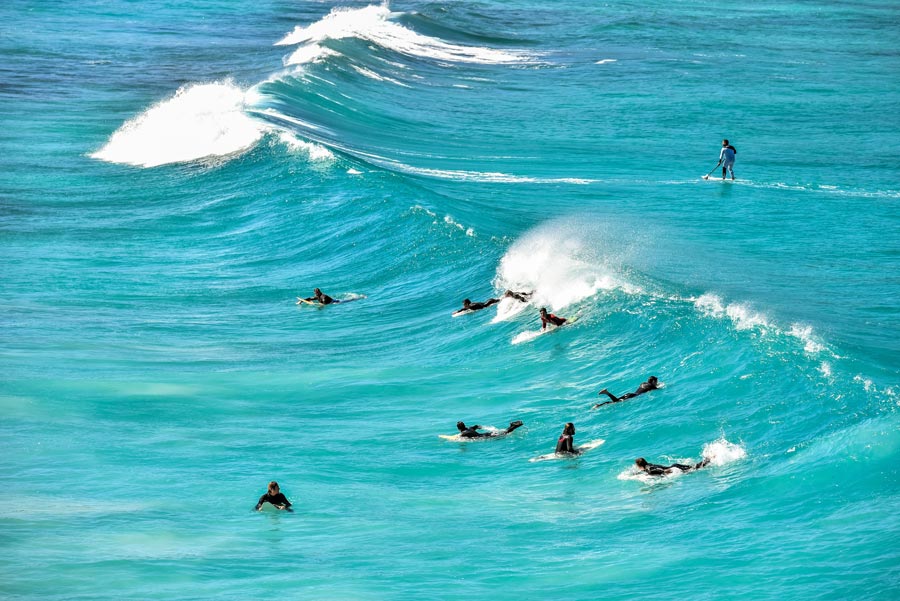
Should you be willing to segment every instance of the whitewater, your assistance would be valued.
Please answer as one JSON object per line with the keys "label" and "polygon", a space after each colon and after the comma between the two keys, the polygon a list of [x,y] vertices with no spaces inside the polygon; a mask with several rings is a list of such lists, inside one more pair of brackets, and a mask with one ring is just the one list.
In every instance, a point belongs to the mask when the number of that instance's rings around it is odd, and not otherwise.
{"label": "whitewater", "polygon": [[[896,9],[889,2],[841,5],[776,1],[762,5],[535,2],[211,2],[193,6],[153,1],[42,6],[16,1],[2,7],[4,67],[0,67],[0,282],[0,475],[0,597],[12,599],[233,599],[260,596],[313,599],[451,599],[474,594],[525,599],[895,599],[899,588],[900,314],[900,135]],[[638,456],[656,464],[705,462],[701,469],[657,479],[635,470]],[[504,437],[452,440],[458,420],[496,433],[516,419],[525,424]],[[273,479],[293,504],[293,512],[253,510]],[[595,408],[601,388],[622,396],[654,374],[661,387],[625,401]],[[735,182],[723,182],[715,163],[724,137],[738,149]],[[551,454],[569,421],[586,452],[573,458]],[[316,287],[341,302],[325,307],[302,302]],[[541,329],[540,308],[570,320],[565,326]],[[498,303],[454,318],[464,299]]]}

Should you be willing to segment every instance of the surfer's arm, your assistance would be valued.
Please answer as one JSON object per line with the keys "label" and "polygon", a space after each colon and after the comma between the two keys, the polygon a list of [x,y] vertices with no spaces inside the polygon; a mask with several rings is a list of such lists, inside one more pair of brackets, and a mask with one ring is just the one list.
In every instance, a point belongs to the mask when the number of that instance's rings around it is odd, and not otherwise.
{"label": "surfer's arm", "polygon": [[266,500],[266,494],[262,495],[258,501],[258,502],[255,507],[255,510],[258,511],[260,510],[263,504]]}

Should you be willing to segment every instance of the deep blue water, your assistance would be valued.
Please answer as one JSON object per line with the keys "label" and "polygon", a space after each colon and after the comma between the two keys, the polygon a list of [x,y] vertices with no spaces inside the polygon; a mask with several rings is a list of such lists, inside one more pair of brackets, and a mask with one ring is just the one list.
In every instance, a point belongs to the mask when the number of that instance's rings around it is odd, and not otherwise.
{"label": "deep blue water", "polygon": [[[14,2],[0,6],[0,451],[0,597],[18,599],[244,599],[251,595],[311,599],[453,599],[472,594],[502,599],[896,599],[900,586],[900,491],[898,487],[900,359],[900,13],[891,2],[638,3],[434,2],[351,3],[290,2]],[[463,443],[443,440],[458,420],[501,428],[518,418],[526,425],[504,439]],[[576,423],[576,444],[603,438],[605,444],[576,459],[529,462],[552,450],[565,422]],[[655,463],[713,460],[704,470],[660,480],[638,477],[631,466],[640,455]],[[535,292],[532,299],[453,318],[463,299],[484,300],[508,289]],[[661,390],[592,411],[599,389],[630,392],[651,374],[665,383]],[[700,179],[715,166],[723,137],[738,148],[735,183]],[[294,503],[294,514],[251,511],[273,478]],[[319,308],[294,304],[316,288],[353,303]],[[539,336],[541,306],[576,322]]]}

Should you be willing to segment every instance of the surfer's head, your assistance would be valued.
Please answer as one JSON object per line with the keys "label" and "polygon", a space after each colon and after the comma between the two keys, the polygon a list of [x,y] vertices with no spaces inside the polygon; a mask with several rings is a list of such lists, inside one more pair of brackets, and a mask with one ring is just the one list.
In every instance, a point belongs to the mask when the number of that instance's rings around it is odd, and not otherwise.
{"label": "surfer's head", "polygon": [[470,299],[467,298],[463,300],[463,306],[466,307],[470,307],[468,306],[472,304],[471,303]]}
{"label": "surfer's head", "polygon": [[648,382],[655,385],[658,381],[657,377],[655,376],[651,376],[648,378]]}
{"label": "surfer's head", "polygon": [[314,291],[314,295],[318,297],[319,296],[323,294],[319,288],[315,288]]}
{"label": "surfer's head", "polygon": [[647,463],[645,459],[641,457],[635,460],[635,464],[638,468],[639,469],[643,471],[646,470]]}
{"label": "surfer's head", "polygon": [[268,493],[271,495],[277,495],[280,491],[278,483],[275,481],[271,481],[268,485]]}
{"label": "surfer's head", "polygon": [[542,307],[540,310],[540,314],[542,315],[546,315],[547,313],[547,309]]}
{"label": "surfer's head", "polygon": [[458,429],[458,430],[462,431],[466,430],[466,427],[463,421],[458,421],[456,425]]}
{"label": "surfer's head", "polygon": [[723,139],[722,145],[724,146],[728,146],[729,144],[729,140],[727,139]]}
{"label": "surfer's head", "polygon": [[574,423],[570,422],[565,425],[563,432],[564,435],[574,435],[575,433],[575,428]]}

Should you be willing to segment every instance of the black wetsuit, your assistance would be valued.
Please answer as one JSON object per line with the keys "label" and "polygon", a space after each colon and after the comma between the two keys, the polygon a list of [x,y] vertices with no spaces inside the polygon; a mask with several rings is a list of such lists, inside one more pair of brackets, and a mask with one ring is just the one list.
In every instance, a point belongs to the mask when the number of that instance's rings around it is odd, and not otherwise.
{"label": "black wetsuit", "polygon": [[709,463],[709,459],[705,459],[693,466],[689,465],[675,463],[669,466],[665,466],[647,463],[646,470],[642,470],[652,476],[663,476],[668,474],[671,469],[676,468],[683,472],[689,471],[702,468]]}
{"label": "black wetsuit", "polygon": [[506,297],[515,299],[521,302],[528,302],[528,298],[533,294],[531,293],[523,293],[508,291],[505,294]]}
{"label": "black wetsuit", "polygon": [[467,306],[461,310],[469,310],[473,311],[480,310],[499,302],[499,299],[491,298],[484,302],[479,302],[471,303]]}
{"label": "black wetsuit", "polygon": [[286,508],[291,508],[291,503],[287,499],[284,494],[279,492],[278,494],[274,495],[267,493],[261,496],[255,510],[259,510],[266,501],[277,507],[283,506]]}
{"label": "black wetsuit", "polygon": [[658,388],[658,386],[654,384],[650,384],[649,382],[643,382],[635,392],[628,393],[619,398],[620,401],[631,398]]}
{"label": "black wetsuit", "polygon": [[459,436],[462,438],[472,438],[487,437],[492,436],[492,434],[484,433],[480,433],[476,430],[481,426],[470,426],[464,430],[460,431]]}
{"label": "black wetsuit", "polygon": [[559,317],[551,313],[547,313],[546,316],[541,315],[542,325],[542,329],[546,329],[547,323],[550,323],[558,327],[566,323],[567,319]]}
{"label": "black wetsuit", "polygon": [[573,436],[571,435],[564,434],[559,437],[555,452],[559,453],[578,454],[578,451],[574,448],[573,443]]}

